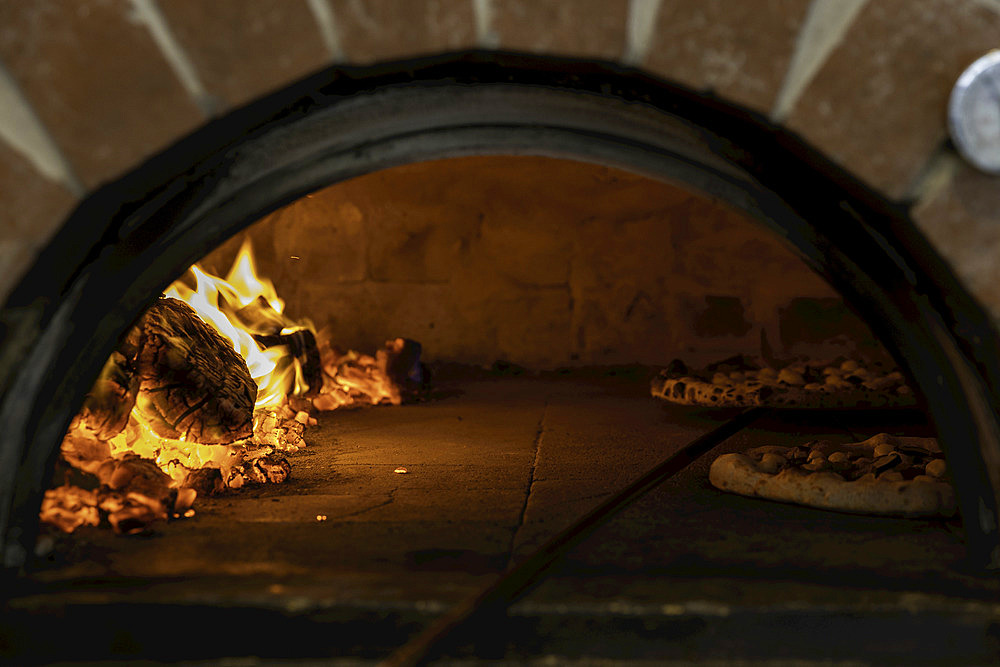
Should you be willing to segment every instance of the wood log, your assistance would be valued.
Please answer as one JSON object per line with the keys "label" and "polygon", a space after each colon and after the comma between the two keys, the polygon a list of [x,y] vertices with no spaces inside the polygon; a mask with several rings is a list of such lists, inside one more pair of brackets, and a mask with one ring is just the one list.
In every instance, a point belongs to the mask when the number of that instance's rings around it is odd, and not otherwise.
{"label": "wood log", "polygon": [[134,365],[139,382],[135,408],[156,434],[163,437],[205,444],[225,444],[252,435],[252,417],[257,389],[244,360],[233,348],[230,342],[209,325],[202,321],[191,307],[177,299],[161,298],[145,313],[124,343],[125,350],[135,349]]}
{"label": "wood log", "polygon": [[135,403],[139,387],[139,378],[135,373],[129,360],[121,351],[115,351],[108,359],[98,379],[89,392],[81,409],[70,428],[70,432],[85,433],[100,441],[107,441],[122,431],[128,422],[129,415]]}
{"label": "wood log", "polygon": [[397,338],[385,342],[384,349],[384,360],[380,357],[380,364],[384,366],[385,373],[404,394],[413,394],[427,387],[426,369],[420,361],[422,347],[420,343],[411,339]]}
{"label": "wood log", "polygon": [[261,346],[268,348],[278,345],[286,345],[289,351],[289,355],[299,362],[303,379],[309,387],[303,395],[309,397],[317,395],[322,387],[323,380],[319,349],[314,334],[307,329],[299,329],[287,334],[276,333],[266,334],[254,334],[254,338]]}

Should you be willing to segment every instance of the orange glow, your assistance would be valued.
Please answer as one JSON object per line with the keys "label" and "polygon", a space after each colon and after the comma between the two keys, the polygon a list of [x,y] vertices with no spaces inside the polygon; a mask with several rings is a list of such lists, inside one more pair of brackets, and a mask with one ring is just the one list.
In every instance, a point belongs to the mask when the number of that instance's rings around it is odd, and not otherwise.
{"label": "orange glow", "polygon": [[399,352],[404,344],[402,339],[387,341],[384,348],[372,356],[351,351],[340,353],[329,346],[321,332],[319,340],[324,380],[320,395],[312,402],[317,409],[327,410],[367,403],[373,405],[386,402],[398,406],[402,401],[400,388],[389,375],[387,368],[390,354]]}

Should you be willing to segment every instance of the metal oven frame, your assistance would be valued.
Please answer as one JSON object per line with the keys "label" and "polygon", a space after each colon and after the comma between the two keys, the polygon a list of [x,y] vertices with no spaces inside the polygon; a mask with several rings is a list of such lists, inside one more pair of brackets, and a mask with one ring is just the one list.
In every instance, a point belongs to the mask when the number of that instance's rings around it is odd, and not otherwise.
{"label": "metal oven frame", "polygon": [[212,122],[83,200],[39,257],[0,311],[0,539],[4,566],[15,571],[27,563],[38,531],[38,511],[66,428],[119,336],[172,279],[218,244],[266,214],[314,190],[362,174],[416,161],[482,154],[542,155],[598,163],[685,185],[733,205],[784,238],[868,324],[908,376],[945,449],[956,484],[970,558],[980,567],[1000,566],[997,491],[1000,486],[1000,340],[987,315],[900,207],[884,199],[798,138],[757,115],[709,96],[610,64],[510,53],[464,52],[371,67],[328,69]]}

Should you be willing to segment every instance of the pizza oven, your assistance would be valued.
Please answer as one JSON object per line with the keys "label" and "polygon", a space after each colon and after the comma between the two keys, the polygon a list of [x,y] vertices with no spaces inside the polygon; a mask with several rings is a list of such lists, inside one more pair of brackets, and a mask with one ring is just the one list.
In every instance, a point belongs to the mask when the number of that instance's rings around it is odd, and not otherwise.
{"label": "pizza oven", "polygon": [[[582,60],[499,52],[466,52],[379,65],[326,69],[211,122],[82,200],[15,289],[3,309],[0,512],[7,595],[0,645],[13,661],[258,657],[262,659],[344,658],[414,664],[435,656],[515,660],[903,659],[919,651],[930,661],[979,661],[994,652],[1000,449],[998,338],[990,319],[904,211],[792,133],[744,108],[628,68]],[[247,238],[256,250],[256,269],[273,280],[293,317],[310,318],[341,347],[368,351],[397,336],[421,342],[425,375],[419,401],[321,414],[302,451],[293,454],[289,481],[206,498],[194,515],[125,538],[95,527],[63,537],[39,526],[39,507],[55,472],[63,435],[122,334],[195,262],[222,274]],[[707,483],[707,465],[717,453],[831,437],[852,442],[880,432],[937,437],[944,449],[960,509],[951,520],[901,519],[836,513],[722,494]],[[650,378],[677,358],[699,367],[736,354],[769,360],[848,358],[900,368],[916,398],[911,409],[779,409],[767,413],[669,404],[649,396]],[[177,631],[213,637],[204,650],[177,638]],[[942,639],[931,649],[918,640],[925,625]],[[829,635],[853,637],[850,647],[819,644]]]}

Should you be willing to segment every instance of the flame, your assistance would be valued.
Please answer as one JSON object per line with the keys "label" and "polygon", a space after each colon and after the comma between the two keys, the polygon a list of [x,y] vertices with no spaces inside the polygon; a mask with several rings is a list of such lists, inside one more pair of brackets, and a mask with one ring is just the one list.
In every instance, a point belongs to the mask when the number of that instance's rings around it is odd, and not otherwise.
{"label": "flame", "polygon": [[175,487],[183,483],[191,470],[209,467],[220,469],[223,479],[227,478],[232,467],[240,462],[237,451],[232,447],[219,445],[205,445],[161,437],[152,431],[141,417],[134,411],[126,429],[108,441],[112,458],[118,459],[130,454],[154,461],[158,467],[172,479]]}
{"label": "flame", "polygon": [[263,346],[254,336],[286,335],[304,328],[312,330],[312,325],[307,321],[297,322],[283,315],[285,303],[279,298],[272,282],[258,275],[249,238],[241,247],[226,279],[207,273],[197,263],[189,269],[196,285],[193,289],[181,280],[175,281],[165,292],[166,296],[180,299],[192,307],[202,319],[214,327],[233,344],[234,349],[246,360],[251,376],[257,384],[258,392],[255,409],[280,407],[288,395],[300,394],[309,388],[304,381],[300,363],[285,345]]}
{"label": "flame", "polygon": [[235,295],[242,306],[247,306],[257,298],[262,297],[277,314],[283,314],[285,303],[279,298],[273,284],[269,279],[258,277],[250,243],[247,238],[242,245],[227,277],[227,281],[235,288]]}
{"label": "flame", "polygon": [[[67,484],[47,490],[40,519],[70,533],[82,525],[97,525],[104,516],[117,532],[128,533],[142,531],[150,522],[194,515],[191,505],[200,490],[211,494],[221,488],[239,489],[244,483],[282,482],[289,475],[289,463],[274,452],[293,452],[304,446],[303,428],[316,422],[302,406],[323,410],[356,405],[401,402],[401,390],[388,369],[401,358],[415,364],[419,356],[419,345],[400,339],[391,340],[373,356],[334,350],[325,334],[317,334],[309,320],[295,321],[284,314],[285,304],[278,296],[272,282],[258,275],[249,240],[245,241],[225,279],[194,265],[188,270],[195,287],[180,279],[172,283],[164,294],[182,300],[232,344],[234,350],[243,357],[258,388],[254,409],[252,438],[227,445],[207,445],[162,437],[154,432],[136,408],[132,410],[122,431],[106,440],[104,421],[95,429],[84,411],[68,430],[62,445],[63,458],[72,466],[95,476],[101,483],[97,491],[87,491]],[[289,400],[290,396],[304,396],[310,390],[298,355],[282,339],[304,329],[312,333],[319,369],[309,368],[318,383],[309,399]],[[116,429],[128,406],[114,413]],[[218,469],[220,475],[195,473],[208,468]],[[294,336],[296,349],[302,344],[299,336]],[[317,515],[317,521],[326,521],[327,515]],[[406,473],[402,466],[394,472]]]}

